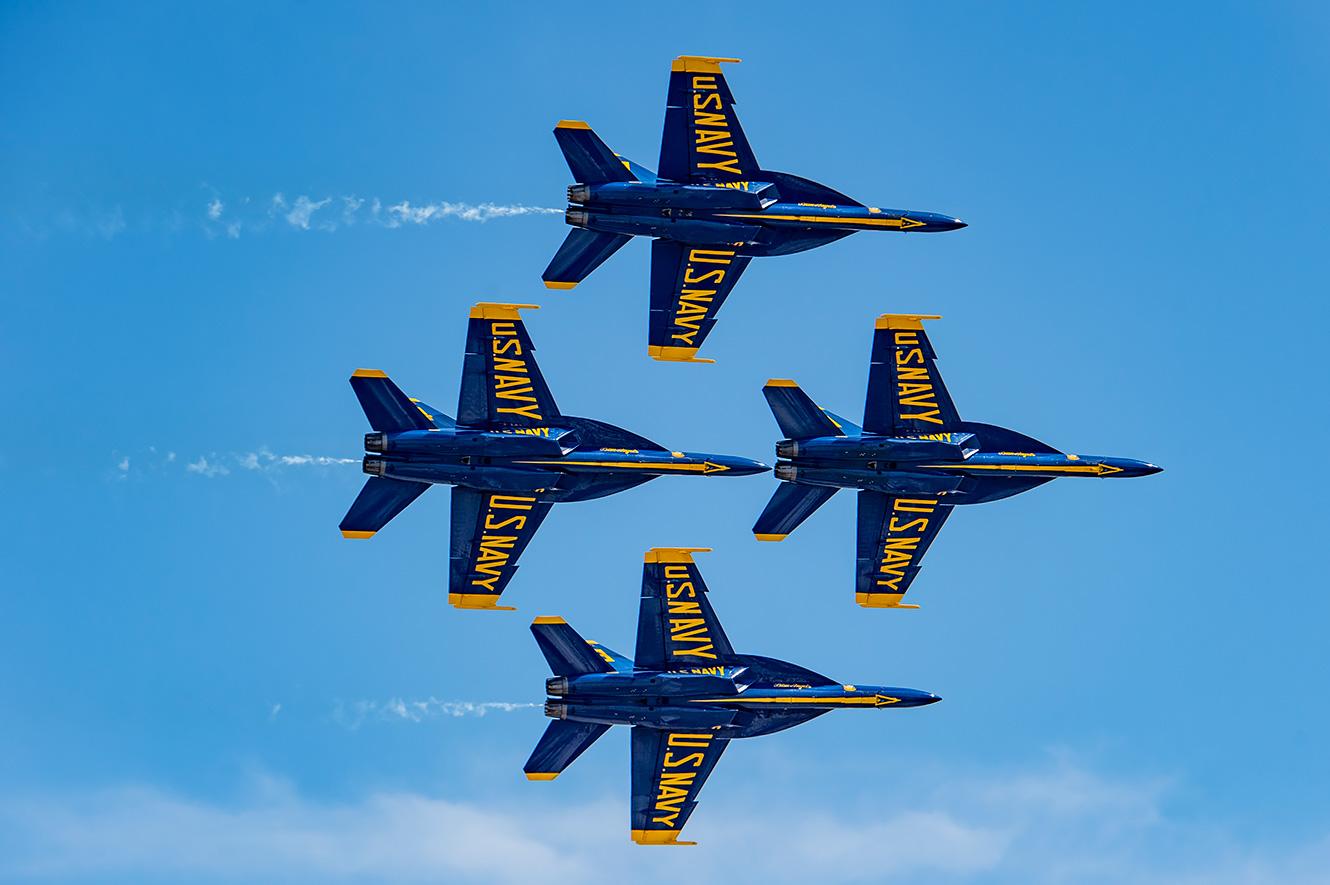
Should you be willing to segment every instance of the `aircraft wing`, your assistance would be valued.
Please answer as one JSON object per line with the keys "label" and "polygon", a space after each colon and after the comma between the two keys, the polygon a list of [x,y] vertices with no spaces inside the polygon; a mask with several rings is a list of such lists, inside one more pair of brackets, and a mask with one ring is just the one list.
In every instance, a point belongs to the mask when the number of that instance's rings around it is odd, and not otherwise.
{"label": "aircraft wing", "polygon": [[561,415],[535,360],[534,347],[519,313],[521,308],[535,308],[536,305],[480,303],[471,308],[456,424],[465,426],[506,428],[546,426]]}
{"label": "aircraft wing", "polygon": [[922,320],[939,318],[934,316],[884,314],[876,322],[863,425],[863,429],[871,433],[893,436],[920,435],[962,430],[960,418],[936,367],[936,355],[922,326]]}
{"label": "aircraft wing", "polygon": [[952,509],[951,505],[940,504],[937,498],[922,496],[908,498],[863,490],[859,495],[858,508],[856,580],[856,602],[863,607],[914,608],[918,606],[901,604],[901,599],[919,571],[922,558]]}
{"label": "aircraft wing", "polygon": [[734,182],[751,180],[759,172],[759,166],[734,111],[734,99],[720,67],[720,63],[740,61],[727,58],[680,56],[672,62],[658,174],[661,179],[691,183]]}
{"label": "aircraft wing", "polygon": [[699,668],[725,665],[735,659],[735,653],[707,598],[707,588],[692,557],[693,552],[706,552],[708,548],[653,548],[645,554],[636,650],[633,661],[638,668],[656,670]]}
{"label": "aircraft wing", "polygon": [[708,730],[688,731],[664,730],[634,725],[631,740],[631,836],[638,844],[696,844],[678,841],[679,834],[696,805],[698,794],[729,742]]}
{"label": "aircraft wing", "polygon": [[451,527],[449,589],[449,603],[460,608],[514,610],[510,607],[498,605],[499,598],[517,570],[517,561],[553,505],[539,500],[531,494],[479,490],[457,485],[451,491]]}
{"label": "aircraft wing", "polygon": [[653,240],[650,291],[649,338],[648,354],[657,360],[711,362],[696,359],[697,352],[715,324],[719,310],[752,258],[737,255],[734,246],[716,245],[698,246],[665,239]]}

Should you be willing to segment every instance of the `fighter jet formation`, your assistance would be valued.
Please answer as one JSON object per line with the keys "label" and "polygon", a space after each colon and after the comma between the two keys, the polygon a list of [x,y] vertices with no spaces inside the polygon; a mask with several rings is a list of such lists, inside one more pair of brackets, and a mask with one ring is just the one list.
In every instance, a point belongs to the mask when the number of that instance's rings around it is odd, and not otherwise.
{"label": "fighter jet formation", "polygon": [[[448,602],[459,609],[512,611],[500,602],[528,545],[553,505],[622,493],[659,476],[734,477],[762,474],[772,468],[748,457],[675,451],[607,422],[562,414],[540,369],[520,311],[537,305],[480,302],[470,310],[456,417],[407,395],[380,369],[356,369],[349,380],[371,429],[363,438],[365,485],[339,525],[344,538],[369,539],[434,484],[451,486]],[[554,132],[575,181],[568,189],[567,238],[541,277],[549,289],[572,289],[634,236],[652,236],[647,355],[660,361],[710,363],[698,356],[723,303],[752,258],[802,252],[861,231],[942,232],[967,226],[952,215],[869,207],[807,178],[761,169],[734,112],[735,101],[719,65],[738,59],[680,55],[671,65],[659,164],[655,173],[611,151],[583,121],[562,120]],[[537,617],[530,627],[553,675],[546,682],[548,727],[523,768],[528,780],[553,780],[615,724],[631,727],[631,839],[642,845],[677,845],[702,787],[731,740],[779,732],[837,709],[917,708],[940,700],[930,691],[841,683],[784,660],[736,652],[716,617],[692,555],[708,548],[659,547],[646,552],[634,659],[580,637],[562,617]],[[752,529],[758,541],[781,541],[841,488],[858,490],[854,601],[866,608],[915,609],[902,601],[952,507],[1005,499],[1060,477],[1126,478],[1161,472],[1155,464],[1126,458],[1068,454],[1011,429],[962,419],[940,377],[924,323],[938,316],[883,312],[876,320],[862,427],[817,405],[790,379],[770,379],[762,389],[783,437],[776,445],[778,487]]]}

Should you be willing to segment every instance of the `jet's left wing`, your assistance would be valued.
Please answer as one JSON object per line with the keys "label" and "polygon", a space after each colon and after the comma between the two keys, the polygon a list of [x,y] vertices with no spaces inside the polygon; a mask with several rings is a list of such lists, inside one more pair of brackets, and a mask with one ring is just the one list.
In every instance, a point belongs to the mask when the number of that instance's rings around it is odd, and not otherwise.
{"label": "jet's left wing", "polygon": [[883,314],[876,321],[863,425],[867,432],[891,436],[907,436],[963,430],[958,413],[936,367],[936,355],[922,326],[922,320],[939,318],[935,316]]}
{"label": "jet's left wing", "polygon": [[468,427],[506,428],[546,426],[561,415],[535,360],[533,344],[518,311],[537,305],[478,303],[471,309],[456,423]]}
{"label": "jet's left wing", "polygon": [[501,595],[517,570],[517,561],[553,505],[539,500],[531,493],[478,490],[462,486],[452,488],[449,590],[449,603],[459,608],[513,610],[512,607],[497,605]]}
{"label": "jet's left wing", "polygon": [[638,668],[656,670],[682,669],[721,666],[735,660],[735,653],[707,598],[707,588],[692,557],[693,552],[708,552],[710,548],[653,548],[645,553],[636,650],[633,661]]}
{"label": "jet's left wing", "polygon": [[915,605],[902,604],[901,599],[919,571],[922,558],[952,509],[951,505],[940,504],[937,498],[919,495],[910,498],[873,491],[863,491],[859,493],[858,510],[856,580],[856,601],[860,606],[876,608],[919,608]]}
{"label": "jet's left wing", "polygon": [[721,756],[728,742],[709,730],[684,731],[655,729],[643,726],[633,726],[631,742],[632,789],[631,812],[631,837],[638,844],[671,844],[688,845],[696,843],[678,841],[679,834],[696,805],[699,792]]}
{"label": "jet's left wing", "polygon": [[741,182],[751,180],[759,171],[759,166],[734,111],[734,99],[720,67],[720,63],[740,61],[732,58],[681,56],[672,62],[658,173],[660,179],[689,183]]}
{"label": "jet's left wing", "polygon": [[752,258],[738,255],[734,245],[694,245],[658,238],[652,245],[648,354],[654,359],[668,361],[713,362],[695,357],[715,323],[718,311]]}

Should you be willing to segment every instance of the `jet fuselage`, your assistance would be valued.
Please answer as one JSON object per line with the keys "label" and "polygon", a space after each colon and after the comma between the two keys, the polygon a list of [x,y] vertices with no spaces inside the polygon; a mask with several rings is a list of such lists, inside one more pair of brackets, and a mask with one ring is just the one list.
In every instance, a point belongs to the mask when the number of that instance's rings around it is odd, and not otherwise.
{"label": "jet fuselage", "polygon": [[[647,478],[664,475],[747,475],[767,471],[768,467],[760,462],[735,456],[585,445],[586,427],[553,426],[505,431],[468,429],[457,427],[387,433],[377,432],[365,434],[364,472],[374,476],[438,484],[465,485],[497,490],[537,490],[555,486],[560,474],[583,474],[583,480],[594,480],[598,474],[612,483],[608,491],[618,490],[617,481],[632,477]],[[577,423],[588,424],[587,419],[578,419]]]}

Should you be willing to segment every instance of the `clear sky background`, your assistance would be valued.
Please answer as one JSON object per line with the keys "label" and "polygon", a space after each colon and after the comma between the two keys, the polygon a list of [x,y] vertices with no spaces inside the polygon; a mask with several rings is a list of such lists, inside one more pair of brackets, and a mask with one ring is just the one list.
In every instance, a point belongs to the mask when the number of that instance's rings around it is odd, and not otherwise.
{"label": "clear sky background", "polygon": [[[587,881],[1212,882],[1324,882],[1330,859],[1324,512],[1327,140],[1330,17],[1323,3],[850,3],[821,18],[805,2],[761,7],[595,5],[352,5],[6,4],[0,12],[0,360],[8,382],[0,447],[0,880],[51,882]],[[758,545],[748,532],[774,480],[662,479],[611,499],[556,508],[506,595],[518,614],[461,613],[446,605],[448,490],[435,488],[371,542],[344,542],[335,527],[359,488],[363,417],[345,380],[356,366],[383,367],[412,394],[454,410],[468,306],[479,299],[541,303],[527,322],[559,405],[678,447],[771,459],[777,432],[759,390],[766,377],[793,377],[830,409],[861,415],[873,318],[884,311],[943,314],[929,329],[962,416],[1008,425],[1066,450],[1151,459],[1167,472],[1123,483],[1063,480],[1016,499],[955,512],[910,593],[920,612],[861,610],[853,604],[854,496],[842,493],[782,545]],[[655,168],[669,61],[679,53],[741,56],[727,73],[760,162],[818,180],[871,204],[955,213],[972,226],[943,236],[863,235],[802,255],[754,261],[705,347],[716,366],[656,364],[645,357],[648,247],[633,242],[574,292],[546,292],[538,276],[567,231],[558,212],[509,215],[479,206],[561,208],[569,175],[549,130],[560,117],[587,119],[614,149]],[[520,767],[542,730],[544,663],[525,627],[534,614],[561,614],[586,635],[632,654],[642,551],[653,545],[713,546],[700,562],[733,643],[845,679],[926,688],[946,698],[928,709],[840,714],[729,749],[688,828],[698,849],[647,851],[628,842],[628,735],[612,731],[555,783],[527,783]]]}

